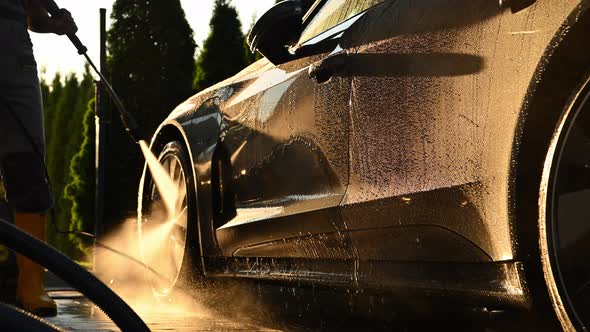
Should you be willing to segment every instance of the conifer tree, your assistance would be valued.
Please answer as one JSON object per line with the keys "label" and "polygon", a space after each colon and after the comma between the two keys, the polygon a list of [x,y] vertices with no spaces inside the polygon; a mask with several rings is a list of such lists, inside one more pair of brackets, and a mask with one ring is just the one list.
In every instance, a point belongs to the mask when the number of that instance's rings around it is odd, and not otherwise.
{"label": "conifer tree", "polygon": [[212,17],[210,23],[210,32],[207,38],[204,42],[202,49],[197,61],[197,70],[194,84],[195,90],[201,90],[232,76],[244,68],[249,62],[246,57],[246,53],[243,34],[237,10],[231,3],[231,0],[216,0]]}
{"label": "conifer tree", "polygon": [[[66,155],[68,142],[71,138],[74,141],[76,134],[68,131],[70,121],[75,113],[74,105],[79,92],[78,89],[79,83],[75,75],[73,74],[67,76],[61,90],[50,96],[53,101],[52,117],[48,126],[49,143],[47,146],[47,154],[46,161],[53,192],[55,205],[51,212],[53,221],[59,229],[63,230],[68,228],[69,224],[68,212],[69,208],[63,197],[63,191],[69,174],[68,169],[69,159]],[[71,252],[69,245],[64,237],[56,235],[56,243],[53,244],[60,250],[67,253]],[[56,87],[61,87],[58,83]]]}
{"label": "conifer tree", "polygon": [[[134,115],[145,133],[149,136],[177,105],[193,94],[192,85],[195,69],[194,57],[195,47],[193,32],[187,21],[179,0],[116,0],[111,17],[113,23],[108,35],[109,63],[113,83],[128,111]],[[113,118],[107,151],[105,216],[107,223],[120,221],[123,217],[131,217],[135,212],[137,204],[137,190],[143,164],[143,160],[136,145],[127,136],[114,109]]]}
{"label": "conifer tree", "polygon": [[[56,75],[50,87],[43,82],[41,86],[44,103],[47,153],[46,162],[54,196],[55,204],[50,216],[52,224],[55,223],[60,230],[66,230],[70,228],[71,218],[71,201],[65,198],[65,188],[70,179],[70,161],[77,152],[83,137],[83,119],[86,109],[85,105],[91,97],[93,89],[93,80],[87,70],[81,82],[74,74],[68,75],[63,84],[60,75]],[[69,240],[67,236],[56,234],[54,229],[50,226],[48,236],[50,243],[73,258],[81,258],[81,254]]]}
{"label": "conifer tree", "polygon": [[[94,224],[95,180],[95,117],[94,109],[95,107],[95,101],[93,98],[88,104],[87,109],[84,115],[83,128],[83,140],[79,147],[79,149],[70,162],[70,180],[65,189],[65,198],[70,201],[71,209],[71,219],[69,231],[83,231],[90,232]],[[88,256],[88,249],[91,244],[90,240],[71,235],[68,237],[73,244],[77,255],[82,256]]]}

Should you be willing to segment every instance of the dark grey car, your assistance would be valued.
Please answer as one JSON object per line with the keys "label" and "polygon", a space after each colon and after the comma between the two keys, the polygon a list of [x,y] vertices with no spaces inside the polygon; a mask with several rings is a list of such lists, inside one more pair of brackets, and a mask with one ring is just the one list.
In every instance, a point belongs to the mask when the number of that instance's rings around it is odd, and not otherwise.
{"label": "dark grey car", "polygon": [[[151,146],[186,194],[179,197],[179,219],[169,250],[161,253],[173,262],[170,277],[174,280],[186,278],[247,277],[318,286],[378,290],[393,294],[443,296],[471,306],[503,309],[536,310],[565,329],[590,327],[590,116],[587,112],[590,20],[589,1],[580,0],[319,0],[314,2],[286,1],[273,7],[259,20],[248,38],[252,47],[266,56],[240,73],[190,98],[171,113],[156,133]],[[140,191],[144,223],[149,221],[149,203],[160,199],[147,173]],[[170,282],[161,289],[173,288]]]}

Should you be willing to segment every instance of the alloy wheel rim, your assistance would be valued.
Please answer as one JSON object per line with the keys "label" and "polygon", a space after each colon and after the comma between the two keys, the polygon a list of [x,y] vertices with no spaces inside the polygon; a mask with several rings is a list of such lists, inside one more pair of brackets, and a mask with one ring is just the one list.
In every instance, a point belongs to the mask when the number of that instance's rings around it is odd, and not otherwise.
{"label": "alloy wheel rim", "polygon": [[[144,227],[154,234],[144,237],[144,241],[153,243],[143,243],[144,248],[151,246],[152,252],[145,255],[149,265],[161,274],[151,278],[155,295],[161,297],[169,295],[180,275],[184,259],[187,237],[187,214],[188,210],[185,172],[178,157],[172,154],[166,154],[159,159],[160,163],[167,172],[175,187],[176,193],[172,211],[167,211],[162,196],[155,183],[151,180],[149,212]],[[164,193],[165,196],[173,193]]]}

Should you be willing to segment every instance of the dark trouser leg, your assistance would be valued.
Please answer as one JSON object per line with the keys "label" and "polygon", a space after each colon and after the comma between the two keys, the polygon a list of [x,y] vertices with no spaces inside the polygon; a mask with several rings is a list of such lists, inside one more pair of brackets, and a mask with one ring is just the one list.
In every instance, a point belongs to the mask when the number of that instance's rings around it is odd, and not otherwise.
{"label": "dark trouser leg", "polygon": [[[8,203],[13,211],[16,226],[36,237],[45,239],[46,214],[52,206],[52,197],[44,167],[45,149],[42,101],[33,49],[26,27],[22,23],[0,20],[0,43],[3,47],[0,53],[0,168],[5,184]],[[26,309],[42,314],[55,314],[55,303],[49,299],[43,288],[43,269],[20,255],[17,259],[19,267],[19,280],[17,291],[20,301]]]}
{"label": "dark trouser leg", "polygon": [[[47,219],[46,211],[52,207],[52,198],[42,159],[37,153],[19,153],[5,156],[2,165],[2,169],[9,203],[14,212],[15,225],[29,234],[41,240],[45,240]],[[44,288],[44,269],[24,256],[16,254],[19,271],[16,296],[23,308],[36,314],[42,316],[56,315],[56,304],[47,294]]]}

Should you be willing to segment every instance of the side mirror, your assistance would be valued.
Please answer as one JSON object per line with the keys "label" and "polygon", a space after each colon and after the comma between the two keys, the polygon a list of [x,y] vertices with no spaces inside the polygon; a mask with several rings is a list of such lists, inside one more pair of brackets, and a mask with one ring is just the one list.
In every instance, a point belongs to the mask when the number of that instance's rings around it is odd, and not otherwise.
{"label": "side mirror", "polygon": [[289,61],[293,56],[288,50],[288,46],[294,44],[301,33],[302,29],[302,20],[304,13],[304,6],[301,0],[287,0],[277,4],[267,11],[256,23],[253,27],[248,36],[248,44],[253,52],[257,51],[267,58],[271,62],[276,65]]}

